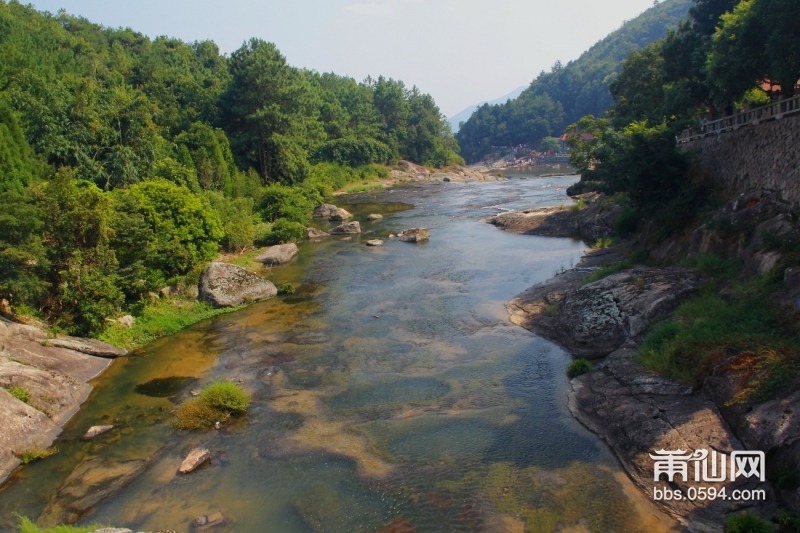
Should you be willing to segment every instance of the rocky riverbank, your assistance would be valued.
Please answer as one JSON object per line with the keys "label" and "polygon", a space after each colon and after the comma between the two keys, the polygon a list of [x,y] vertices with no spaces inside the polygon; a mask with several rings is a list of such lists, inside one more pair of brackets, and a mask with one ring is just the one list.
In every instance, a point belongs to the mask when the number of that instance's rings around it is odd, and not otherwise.
{"label": "rocky riverbank", "polygon": [[[795,512],[800,508],[799,483],[786,481],[796,478],[800,461],[800,390],[796,385],[775,394],[768,400],[741,401],[738,395],[752,383],[754,369],[742,366],[739,352],[712,358],[697,387],[648,372],[641,367],[638,350],[646,335],[671,316],[680,303],[696,294],[709,280],[694,269],[664,266],[632,266],[620,264],[621,256],[610,250],[595,250],[589,253],[574,269],[528,289],[507,304],[511,321],[563,346],[575,356],[598,360],[593,371],[572,380],[568,405],[575,418],[608,443],[635,484],[652,498],[654,462],[650,455],[658,450],[712,450],[728,454],[737,450],[756,450],[766,452],[768,482],[758,483],[755,478],[743,478],[714,485],[717,490],[756,489],[765,491],[765,501],[734,501],[730,498],[709,501],[665,500],[657,502],[691,532],[720,531],[729,514],[743,510],[772,519],[779,503]],[[681,236],[674,236],[651,249],[650,258],[656,264],[674,263],[685,256],[731,258],[742,263],[741,277],[774,274],[779,267],[783,269],[784,288],[775,295],[777,305],[787,305],[787,317],[800,303],[800,279],[797,268],[784,266],[793,257],[791,244],[800,234],[795,213],[771,191],[754,191],[728,202],[709,222]],[[501,215],[487,221],[511,232],[536,235],[579,236],[587,241],[613,226],[618,207],[594,208],[591,204],[583,209],[548,208]],[[688,487],[699,485],[676,476],[670,487],[687,493]],[[646,231],[635,236],[630,246],[645,247]],[[722,286],[720,295],[734,302],[737,295]],[[587,277],[601,267],[605,276]],[[603,204],[595,198],[593,205]]]}
{"label": "rocky riverbank", "polygon": [[3,428],[0,432],[0,485],[21,463],[20,458],[24,453],[48,448],[61,432],[63,427],[88,397],[92,387],[87,382],[107,368],[113,358],[127,355],[126,351],[99,341],[63,336],[53,336],[40,327],[18,323],[0,317],[0,418]]}
{"label": "rocky riverbank", "polygon": [[407,161],[401,161],[397,164],[402,170],[391,170],[391,176],[390,185],[412,182],[442,182],[465,183],[475,182],[498,181],[506,179],[496,173],[492,173],[489,169],[483,169],[477,170],[470,167],[462,166],[455,166],[440,170],[432,171],[426,168]]}

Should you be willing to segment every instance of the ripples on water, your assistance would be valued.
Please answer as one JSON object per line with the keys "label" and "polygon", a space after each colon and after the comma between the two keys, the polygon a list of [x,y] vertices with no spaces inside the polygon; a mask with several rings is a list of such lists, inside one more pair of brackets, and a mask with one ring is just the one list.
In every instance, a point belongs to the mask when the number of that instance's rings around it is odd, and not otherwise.
{"label": "ripples on water", "polygon": [[[64,432],[59,455],[23,468],[0,496],[0,514],[38,516],[64,479],[80,461],[97,456],[118,460],[146,457],[167,442],[175,446],[139,478],[84,520],[146,530],[168,528],[186,532],[193,517],[221,509],[229,522],[213,531],[289,533],[320,532],[502,532],[667,531],[657,516],[636,498],[603,446],[571,419],[565,409],[567,356],[558,347],[508,323],[503,303],[527,287],[578,261],[584,246],[577,241],[510,235],[480,221],[495,212],[561,203],[571,177],[482,184],[447,184],[355,195],[336,202],[353,212],[365,231],[360,238],[301,244],[299,261],[271,271],[274,282],[298,284],[297,294],[265,302],[193,327],[147,346],[100,377],[93,398]],[[247,418],[222,431],[180,435],[169,427],[170,410],[194,388],[216,379],[241,379],[255,399]],[[188,476],[176,476],[177,465],[192,447],[201,444],[216,451],[219,460]],[[388,235],[409,227],[431,228],[431,242],[410,244],[388,239]],[[78,440],[87,426],[113,421],[119,428],[93,442]],[[384,246],[370,249],[362,241],[379,236]],[[382,222],[365,221],[370,212],[384,213]]]}

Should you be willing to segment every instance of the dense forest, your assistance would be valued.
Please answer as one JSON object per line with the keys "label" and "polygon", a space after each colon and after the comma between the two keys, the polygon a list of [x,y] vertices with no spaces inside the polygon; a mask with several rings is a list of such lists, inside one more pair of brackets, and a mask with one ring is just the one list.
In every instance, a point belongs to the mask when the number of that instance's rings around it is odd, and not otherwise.
{"label": "dense forest", "polygon": [[687,19],[663,38],[631,54],[623,63],[621,73],[608,87],[616,102],[604,118],[586,116],[568,128],[572,162],[581,169],[582,180],[575,188],[625,194],[630,204],[620,221],[621,233],[631,232],[644,220],[653,222],[662,237],[693,221],[699,212],[713,204],[713,194],[702,185],[704,180],[693,174],[688,154],[677,150],[676,137],[684,128],[696,125],[700,118],[718,116],[722,113],[768,103],[771,98],[761,86],[777,83],[783,96],[794,95],[800,75],[800,2],[792,0],[696,0]]}
{"label": "dense forest", "polygon": [[632,52],[642,48],[665,35],[668,28],[676,27],[692,5],[692,0],[667,0],[646,11],[600,41],[574,61],[564,66],[558,61],[549,72],[542,72],[519,97],[504,104],[481,106],[461,127],[457,135],[462,154],[470,162],[477,161],[491,152],[493,146],[514,146],[522,144],[537,147],[546,136],[560,136],[568,125],[587,115],[601,116],[614,103],[607,87],[620,71],[621,62]]}
{"label": "dense forest", "polygon": [[151,39],[130,29],[106,28],[66,13],[42,13],[20,3],[0,1],[0,298],[17,310],[38,316],[70,334],[97,335],[105,326],[105,319],[140,307],[146,295],[193,274],[220,251],[300,239],[314,207],[350,180],[387,175],[386,165],[403,158],[433,167],[462,162],[454,139],[433,98],[398,81],[381,77],[359,83],[346,77],[303,70],[290,66],[273,44],[253,38],[228,57],[211,41],[188,43],[165,37]]}

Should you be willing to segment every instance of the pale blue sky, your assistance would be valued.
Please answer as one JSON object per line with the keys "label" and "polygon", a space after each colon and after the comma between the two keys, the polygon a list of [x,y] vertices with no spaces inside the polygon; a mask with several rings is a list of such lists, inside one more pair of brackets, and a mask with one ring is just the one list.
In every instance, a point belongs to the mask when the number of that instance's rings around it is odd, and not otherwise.
{"label": "pale blue sky", "polygon": [[528,82],[559,59],[564,63],[577,57],[589,46],[652,5],[650,0],[291,0],[34,0],[35,8],[55,12],[61,8],[106,26],[127,26],[151,36],[168,35],[189,41],[212,39],[228,54],[253,35],[275,43],[291,64],[324,72],[331,71],[361,80],[368,75],[395,77],[432,95],[448,117],[479,101],[492,100]]}

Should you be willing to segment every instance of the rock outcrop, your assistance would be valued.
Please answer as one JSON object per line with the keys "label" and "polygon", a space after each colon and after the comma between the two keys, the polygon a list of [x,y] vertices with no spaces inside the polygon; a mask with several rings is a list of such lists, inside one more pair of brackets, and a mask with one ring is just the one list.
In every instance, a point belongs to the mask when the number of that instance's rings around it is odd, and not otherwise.
{"label": "rock outcrop", "polygon": [[294,243],[287,243],[269,247],[262,253],[257,256],[253,259],[266,265],[278,265],[290,262],[293,259],[298,255],[298,246]]}
{"label": "rock outcrop", "polygon": [[329,235],[345,235],[360,234],[361,230],[359,222],[356,221],[340,225],[333,228],[329,231]]}
{"label": "rock outcrop", "polygon": [[90,355],[101,357],[115,358],[127,355],[127,351],[97,340],[63,336],[59,336],[52,339],[47,339],[47,344],[51,346],[68,349]]}
{"label": "rock outcrop", "polygon": [[198,288],[200,299],[209,303],[215,307],[234,307],[242,304],[273,297],[277,295],[277,289],[274,284],[238,266],[226,263],[212,262],[207,265],[201,276]]}
{"label": "rock outcrop", "polygon": [[[0,422],[0,483],[6,480],[8,475],[21,463],[13,453],[20,453],[33,448],[47,448],[61,432],[61,428],[77,411],[93,388],[85,382],[100,374],[112,361],[106,357],[99,357],[64,347],[54,346],[46,331],[35,326],[20,324],[0,317]],[[105,353],[126,353],[109,345],[95,341],[86,343],[81,339],[61,336],[61,340],[72,341],[63,345]],[[13,386],[24,389],[28,395],[27,404],[5,391]]]}
{"label": "rock outcrop", "polygon": [[412,228],[400,232],[397,236],[400,241],[407,242],[419,242],[427,240],[430,238],[430,234],[428,230],[424,228]]}
{"label": "rock outcrop", "polygon": [[390,174],[393,181],[398,182],[434,182],[457,183],[480,182],[505,180],[505,178],[499,175],[490,173],[488,168],[476,168],[461,166],[454,166],[443,170],[439,170],[432,173],[423,167],[410,163],[406,165],[399,165],[402,170],[392,170]]}
{"label": "rock outcrop", "polygon": [[536,235],[558,237],[575,237],[579,235],[578,219],[577,214],[565,206],[539,208],[509,213],[503,213],[486,219],[487,223],[493,224],[503,230],[518,234]]}
{"label": "rock outcrop", "polygon": [[679,268],[636,268],[615,274],[582,286],[579,279],[555,277],[550,281],[531,287],[506,305],[513,322],[560,344],[575,355],[583,357],[602,357],[640,337],[646,327],[669,316],[680,303],[700,287],[701,278],[695,271]]}

